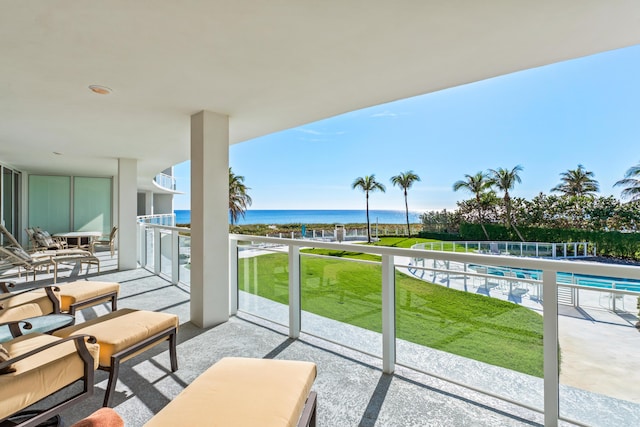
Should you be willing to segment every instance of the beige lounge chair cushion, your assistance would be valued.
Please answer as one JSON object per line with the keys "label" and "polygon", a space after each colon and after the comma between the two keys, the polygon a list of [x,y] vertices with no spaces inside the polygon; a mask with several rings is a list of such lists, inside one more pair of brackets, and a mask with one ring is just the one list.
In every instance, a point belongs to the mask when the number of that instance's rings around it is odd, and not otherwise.
{"label": "beige lounge chair cushion", "polygon": [[[60,301],[60,309],[64,312],[68,312],[71,305],[80,302],[109,293],[115,292],[119,293],[120,287],[119,283],[115,282],[83,281],[74,282],[57,285],[61,291],[55,293]],[[111,297],[108,296],[104,298],[106,302]],[[44,290],[37,291],[44,293]]]}
{"label": "beige lounge chair cushion", "polygon": [[[11,415],[76,381],[84,376],[84,365],[77,353],[75,344],[72,340],[41,352],[33,356],[17,362],[12,365],[16,372],[0,375],[0,420]],[[42,334],[35,333],[16,338],[3,344],[11,356],[15,357],[52,342],[58,341],[58,338]],[[94,360],[94,369],[97,368],[98,345],[87,343],[87,347]]]}
{"label": "beige lounge chair cushion", "polygon": [[251,426],[271,427],[296,426],[316,375],[316,365],[310,362],[261,359],[236,358],[223,358],[202,374],[144,426],[148,427],[188,425],[192,427],[197,426],[232,426],[236,427]]}
{"label": "beige lounge chair cushion", "polygon": [[[8,361],[11,358],[9,353],[0,343],[0,363]],[[0,374],[10,373],[11,372],[15,372],[15,368],[11,365],[0,370]]]}
{"label": "beige lounge chair cushion", "polygon": [[[130,309],[121,309],[116,311],[82,323],[77,325],[67,327],[54,332],[54,336],[63,337],[79,334],[87,334],[95,336],[100,346],[100,366],[107,367],[111,366],[111,355],[127,349],[153,335],[171,328],[178,328],[179,320],[177,316],[172,314]],[[122,360],[124,361],[160,343],[157,342]]]}
{"label": "beige lounge chair cushion", "polygon": [[21,320],[29,318],[53,313],[54,308],[52,303],[45,293],[28,292],[22,294],[10,296],[12,294],[0,294],[0,306],[3,306],[0,310],[0,323]]}

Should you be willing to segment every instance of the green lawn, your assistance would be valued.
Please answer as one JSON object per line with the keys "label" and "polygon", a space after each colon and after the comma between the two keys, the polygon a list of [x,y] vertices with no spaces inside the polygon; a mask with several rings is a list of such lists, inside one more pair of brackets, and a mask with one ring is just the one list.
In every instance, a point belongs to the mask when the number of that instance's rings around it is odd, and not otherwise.
{"label": "green lawn", "polygon": [[[542,318],[539,314],[518,305],[476,294],[463,292],[419,280],[396,271],[396,332],[398,338],[506,368],[541,377],[543,373]],[[301,262],[302,310],[381,333],[381,266],[352,262],[340,258],[379,260],[379,256],[328,250],[304,250],[303,252],[330,255],[330,259],[303,256]],[[277,253],[239,260],[239,281],[241,289],[284,304],[288,304],[288,255]],[[415,243],[405,243],[401,237],[396,243],[396,247],[408,247]],[[249,273],[245,282],[245,271]]]}
{"label": "green lawn", "polygon": [[[376,246],[382,246],[402,248],[410,248],[414,245],[420,243],[426,243],[425,248],[427,249],[431,249],[431,243],[433,243],[433,250],[439,250],[461,252],[465,252],[465,246],[462,244],[451,242],[429,239],[413,237],[412,238],[402,237],[382,237],[376,242],[372,242],[371,245]],[[469,252],[475,251],[475,248],[469,248]]]}

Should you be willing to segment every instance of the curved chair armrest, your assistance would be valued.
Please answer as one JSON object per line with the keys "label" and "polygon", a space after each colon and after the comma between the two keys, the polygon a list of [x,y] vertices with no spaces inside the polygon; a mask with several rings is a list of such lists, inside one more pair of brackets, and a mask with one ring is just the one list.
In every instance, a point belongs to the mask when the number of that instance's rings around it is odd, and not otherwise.
{"label": "curved chair armrest", "polygon": [[[0,293],[0,310],[4,309],[2,302],[14,297],[21,295],[26,294],[34,290],[44,289],[47,296],[51,302],[53,306],[53,314],[60,314],[60,301],[56,296],[54,292],[59,292],[60,288],[55,285],[43,285],[41,286],[37,286],[29,289],[18,291],[19,292]],[[9,287],[12,287],[16,284],[10,284]]]}
{"label": "curved chair armrest", "polygon": [[16,283],[15,281],[5,280],[0,280],[0,294],[5,293],[11,293],[10,288],[11,288],[15,287]]}
{"label": "curved chair armrest", "polygon": [[54,342],[49,343],[17,356],[11,358],[4,362],[0,363],[0,370],[10,366],[14,363],[30,357],[50,348],[57,346],[69,341],[74,341],[78,352],[80,356],[85,362],[88,361],[87,356],[93,361],[93,358],[90,354],[86,346],[85,341],[94,344],[98,341],[94,336],[86,334],[80,334],[78,335],[73,335],[66,338],[61,338]]}
{"label": "curved chair armrest", "polygon": [[12,337],[16,338],[23,335],[21,330],[20,329],[20,323],[24,324],[24,329],[30,330],[32,327],[31,323],[28,322],[23,320],[19,320],[17,321],[13,321],[0,323],[0,326],[7,326],[12,336]]}

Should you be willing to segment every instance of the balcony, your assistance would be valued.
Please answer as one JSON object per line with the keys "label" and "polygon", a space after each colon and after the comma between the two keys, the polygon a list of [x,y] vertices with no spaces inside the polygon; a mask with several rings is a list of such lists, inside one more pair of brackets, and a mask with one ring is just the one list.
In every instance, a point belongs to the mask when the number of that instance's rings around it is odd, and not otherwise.
{"label": "balcony", "polygon": [[168,190],[175,191],[176,189],[176,179],[174,176],[163,173],[158,173],[154,178],[155,183],[161,187]]}
{"label": "balcony", "polygon": [[[438,393],[453,389],[474,395],[473,401],[490,399],[489,407],[512,416],[538,422],[558,410],[560,420],[586,425],[624,425],[640,416],[640,398],[635,387],[640,366],[635,360],[639,335],[633,326],[637,320],[637,299],[640,294],[640,270],[635,267],[493,255],[377,247],[253,236],[231,235],[231,311],[237,314],[233,322],[249,320],[295,339],[282,344],[305,342],[366,364],[380,373],[422,378],[422,386],[437,384]],[[189,285],[189,229],[147,225],[140,228],[140,263],[178,286]],[[464,296],[467,300],[452,310],[476,310],[463,321],[450,317],[450,312],[438,311],[424,294],[411,289],[418,284]],[[330,257],[304,251],[309,248],[367,253],[372,259],[364,260]],[[397,419],[381,425],[403,424],[406,415],[416,413],[416,424],[434,408],[403,408],[394,413]],[[498,325],[508,339],[505,346],[491,346],[483,326]],[[429,318],[432,330],[425,327],[426,338],[415,335],[415,324]],[[499,310],[484,308],[487,298],[501,300]],[[357,290],[359,277],[375,278],[361,290]],[[334,410],[345,412],[347,403],[337,399]],[[531,335],[538,337],[523,346],[513,344]],[[326,375],[349,376],[349,369]],[[584,255],[587,246],[569,251]],[[543,421],[554,426],[555,417]],[[350,423],[326,425],[357,425],[359,420]],[[611,278],[628,278],[636,283]],[[560,377],[550,374],[560,369]]]}
{"label": "balcony", "polygon": [[[319,426],[421,425],[556,425],[557,419],[548,420],[548,405],[559,402],[560,418],[581,425],[631,425],[640,415],[637,354],[638,332],[634,329],[638,291],[616,282],[616,288],[590,287],[577,281],[548,280],[557,271],[584,274],[639,278],[640,273],[634,268],[559,261],[401,249],[237,235],[230,235],[234,267],[231,284],[235,315],[227,323],[204,330],[190,324],[188,229],[139,224],[144,268],[120,272],[107,252],[100,252],[103,273],[93,279],[121,282],[120,306],[178,313],[181,321],[178,351],[180,370],[170,373],[167,350],[162,345],[126,363],[121,371],[114,406],[129,426],[141,425],[203,371],[224,356],[270,357],[316,361],[320,371],[314,386],[319,395]],[[464,337],[478,335],[477,345],[483,345],[482,328],[471,329],[460,320],[450,319],[404,281],[423,272],[442,291],[473,297],[467,306],[455,305],[453,309],[463,311],[473,307],[472,320],[486,324],[503,324],[505,333],[515,338],[540,331],[521,314],[531,312],[543,322],[542,342],[527,353],[511,354],[510,348],[482,349],[484,361],[464,356]],[[62,415],[69,424],[99,408],[107,375],[97,371],[97,394]],[[430,318],[439,326],[425,335],[436,335],[436,342],[425,346],[406,333],[408,322]],[[478,265],[523,268],[540,271],[543,279],[499,276],[474,268]],[[310,247],[361,251],[379,259],[357,260],[329,258],[303,250]],[[351,288],[359,276],[379,277],[364,297]],[[482,303],[490,299],[477,291],[484,289],[506,309],[499,313],[482,312]],[[557,362],[557,348],[548,342],[560,342],[560,377],[548,375],[544,364]],[[83,319],[107,313],[105,306],[82,311]],[[79,272],[71,268],[61,273],[61,281],[78,280]],[[507,301],[515,288],[528,288],[517,303]],[[331,318],[316,313],[321,305],[333,311]],[[575,295],[573,301],[563,299],[565,288]],[[505,353],[506,366],[500,366],[495,357]],[[269,290],[262,271],[273,278]],[[524,360],[535,360],[533,367],[520,364]],[[324,286],[329,292],[313,293]],[[44,272],[38,279],[48,284]]]}

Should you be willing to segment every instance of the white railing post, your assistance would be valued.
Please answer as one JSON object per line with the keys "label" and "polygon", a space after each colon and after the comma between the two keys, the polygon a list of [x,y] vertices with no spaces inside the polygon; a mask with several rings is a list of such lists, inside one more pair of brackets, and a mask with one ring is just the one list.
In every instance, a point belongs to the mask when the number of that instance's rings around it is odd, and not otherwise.
{"label": "white railing post", "polygon": [[555,259],[557,255],[556,250],[556,243],[552,243],[552,258]]}
{"label": "white railing post", "polygon": [[559,374],[558,351],[558,306],[557,283],[557,271],[543,270],[543,293],[544,297],[543,304],[543,338],[544,376],[544,423],[545,427],[557,426],[559,414]]}
{"label": "white railing post", "polygon": [[468,270],[468,264],[465,262],[463,265],[464,275],[464,279],[463,283],[464,287],[464,291],[466,292],[468,291],[467,284],[467,274],[466,274]]}
{"label": "white railing post", "polygon": [[395,369],[396,352],[395,321],[395,278],[394,255],[382,255],[382,307],[383,361],[383,372],[389,374],[393,373]]}
{"label": "white railing post", "polygon": [[299,338],[301,326],[301,314],[300,269],[300,246],[289,246],[289,337],[295,339]]}
{"label": "white railing post", "polygon": [[154,240],[153,248],[154,266],[154,274],[158,275],[161,271],[161,252],[162,252],[160,228],[154,226],[153,230]]}
{"label": "white railing post", "polygon": [[[238,310],[238,275],[239,255],[237,241],[231,238],[229,242],[229,312],[230,315],[236,315]],[[248,277],[248,272],[245,272],[245,281]],[[248,258],[247,263],[248,265]]]}
{"label": "white railing post", "polygon": [[[612,309],[615,314],[616,311],[616,293],[614,292],[611,293],[612,301]],[[614,282],[612,282],[612,290],[615,291],[616,287],[616,283]]]}
{"label": "white railing post", "polygon": [[147,263],[147,238],[146,227],[144,223],[139,223],[139,263],[142,268],[146,267]]}
{"label": "white railing post", "polygon": [[536,241],[535,248],[536,257],[539,257],[539,243],[537,242]]}
{"label": "white railing post", "polygon": [[177,285],[179,281],[179,232],[176,230],[172,230],[171,249],[171,266],[172,264],[171,278],[172,284]]}
{"label": "white railing post", "polygon": [[588,242],[585,242],[584,245],[584,251],[583,251],[585,258],[588,254]]}
{"label": "white railing post", "polygon": [[567,243],[563,243],[563,257],[566,258],[567,258]]}

